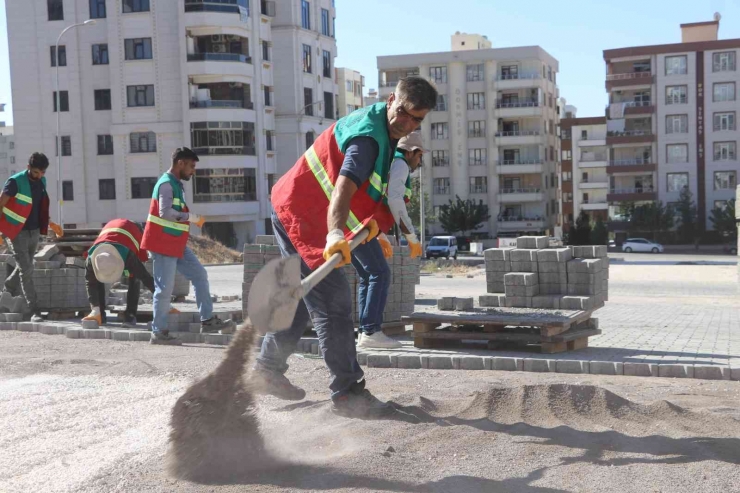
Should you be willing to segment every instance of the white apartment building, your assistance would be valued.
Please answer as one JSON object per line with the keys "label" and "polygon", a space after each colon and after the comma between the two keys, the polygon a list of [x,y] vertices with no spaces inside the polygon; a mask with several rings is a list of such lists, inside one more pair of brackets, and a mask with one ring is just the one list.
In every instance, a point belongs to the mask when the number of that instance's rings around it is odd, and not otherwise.
{"label": "white apartment building", "polygon": [[276,14],[272,24],[272,34],[275,84],[270,89],[275,107],[276,135],[277,147],[280,151],[277,157],[277,177],[288,171],[322,131],[329,127],[337,118],[337,85],[335,79],[334,63],[337,53],[334,24],[335,14],[334,0],[280,0],[277,5]]}
{"label": "white apartment building", "polygon": [[[384,101],[394,89],[398,80],[409,75],[420,75],[434,82],[439,92],[438,104],[422,124],[421,130],[425,145],[430,150],[422,170],[423,189],[427,191],[436,211],[458,195],[463,199],[481,200],[489,206],[490,219],[480,230],[473,232],[476,236],[492,237],[553,231],[558,211],[556,175],[559,145],[556,129],[559,123],[557,76],[559,62],[538,46],[492,49],[484,36],[457,33],[452,36],[452,51],[378,57],[380,99]],[[427,223],[431,234],[442,233],[441,225]]]}
{"label": "white apartment building", "polygon": [[[263,232],[270,213],[268,187],[276,172],[274,104],[266,88],[273,87],[272,26],[275,2],[252,0],[28,0],[6,2],[17,157],[22,160],[35,151],[44,151],[53,163],[46,175],[53,205],[58,201],[58,176],[55,153],[56,122],[55,65],[59,62],[61,158],[63,221],[67,227],[98,227],[114,217],[145,221],[154,182],[170,166],[172,150],[185,145],[192,148],[201,156],[195,176],[186,187],[187,202],[194,211],[208,217],[207,232],[236,248]],[[54,50],[57,37],[65,27],[93,18],[97,23],[72,29],[63,36],[58,55]],[[58,219],[55,205],[51,217]]]}
{"label": "white apartment building", "polygon": [[718,39],[719,19],[718,13],[713,21],[681,25],[682,43],[613,49],[603,51],[607,69],[606,86],[610,102],[607,112],[607,139],[610,183],[609,204],[610,229],[619,235],[627,229],[617,216],[620,203],[660,200],[665,204],[676,203],[683,187],[689,187],[697,204],[700,227],[702,231],[711,229],[710,212],[714,207],[721,207],[734,196],[739,172],[737,118],[740,103],[737,96],[737,87],[740,77],[737,67],[740,39]]}
{"label": "white apartment building", "polygon": [[365,78],[357,71],[347,68],[336,68],[336,74],[337,88],[338,92],[337,99],[338,100],[337,109],[339,118],[343,117],[360,108],[364,107],[363,96],[363,88],[365,85]]}
{"label": "white apartment building", "polygon": [[[16,163],[15,146],[13,131],[13,126],[7,126],[5,121],[0,120],[0,178],[3,182],[17,170],[21,169],[21,165],[26,166],[22,163]],[[0,119],[2,119],[5,111],[5,104],[0,104]]]}

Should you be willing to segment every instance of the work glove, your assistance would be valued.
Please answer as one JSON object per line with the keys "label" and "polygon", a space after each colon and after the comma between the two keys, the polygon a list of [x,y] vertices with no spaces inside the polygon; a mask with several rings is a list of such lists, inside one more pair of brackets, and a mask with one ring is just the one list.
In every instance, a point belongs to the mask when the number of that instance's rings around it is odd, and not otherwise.
{"label": "work glove", "polygon": [[423,252],[422,246],[419,241],[417,237],[414,233],[410,233],[404,235],[408,241],[410,257],[413,258],[420,257]]}
{"label": "work glove", "polygon": [[340,229],[334,229],[327,234],[326,241],[326,245],[323,254],[324,259],[327,261],[336,253],[341,253],[343,259],[337,264],[336,268],[338,268],[348,264],[351,262],[351,254],[349,244],[346,239],[342,230]]}
{"label": "work glove", "polygon": [[206,221],[205,217],[192,213],[189,213],[189,217],[188,219],[190,223],[195,225],[199,228],[202,228],[204,224]]}
{"label": "work glove", "polygon": [[55,233],[57,237],[61,237],[60,238],[64,236],[64,231],[62,227],[60,225],[50,221],[49,224],[49,229],[50,229]]}
{"label": "work glove", "polygon": [[367,243],[374,238],[379,235],[379,227],[375,219],[371,219],[365,226],[365,227],[369,232],[368,236],[363,243]]}
{"label": "work glove", "polygon": [[393,254],[393,248],[388,238],[383,232],[378,235],[378,239],[385,258],[388,259],[392,258]]}

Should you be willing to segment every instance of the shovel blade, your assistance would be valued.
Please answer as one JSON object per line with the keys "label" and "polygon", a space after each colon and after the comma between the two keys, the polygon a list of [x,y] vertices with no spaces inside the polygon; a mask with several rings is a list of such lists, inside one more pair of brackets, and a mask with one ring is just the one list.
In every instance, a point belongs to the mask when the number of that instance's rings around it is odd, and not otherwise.
{"label": "shovel blade", "polygon": [[252,283],[248,297],[248,315],[255,329],[261,334],[280,331],[289,328],[293,321],[300,298],[301,274],[301,260],[299,256],[290,256],[290,257],[275,259],[266,264],[258,273]]}

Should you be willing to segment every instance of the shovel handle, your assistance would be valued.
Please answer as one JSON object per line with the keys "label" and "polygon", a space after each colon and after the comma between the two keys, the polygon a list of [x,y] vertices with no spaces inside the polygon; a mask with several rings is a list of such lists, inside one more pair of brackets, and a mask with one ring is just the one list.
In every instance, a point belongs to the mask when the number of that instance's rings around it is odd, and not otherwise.
{"label": "shovel handle", "polygon": [[[330,259],[301,281],[301,296],[305,296],[310,291],[328,275],[333,271],[342,259],[342,253],[335,253],[330,258]],[[350,251],[354,250],[359,245],[366,240],[369,234],[368,229],[364,229],[349,242]]]}

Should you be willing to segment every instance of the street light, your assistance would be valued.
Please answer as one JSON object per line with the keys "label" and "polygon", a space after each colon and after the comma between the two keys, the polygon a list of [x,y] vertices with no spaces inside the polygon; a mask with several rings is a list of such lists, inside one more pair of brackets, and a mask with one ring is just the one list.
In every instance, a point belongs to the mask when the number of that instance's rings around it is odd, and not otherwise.
{"label": "street light", "polygon": [[61,164],[60,127],[61,100],[59,86],[59,67],[60,63],[59,50],[59,44],[64,34],[71,29],[76,27],[96,24],[96,20],[89,19],[83,22],[71,25],[64,29],[60,34],[57,40],[55,48],[56,66],[55,75],[56,97],[56,144],[57,164],[58,180],[57,178],[58,210],[58,222],[63,228],[62,209]]}

